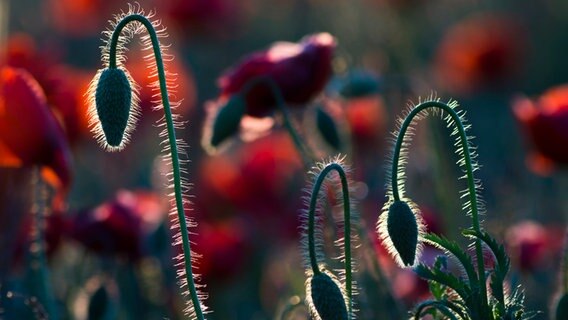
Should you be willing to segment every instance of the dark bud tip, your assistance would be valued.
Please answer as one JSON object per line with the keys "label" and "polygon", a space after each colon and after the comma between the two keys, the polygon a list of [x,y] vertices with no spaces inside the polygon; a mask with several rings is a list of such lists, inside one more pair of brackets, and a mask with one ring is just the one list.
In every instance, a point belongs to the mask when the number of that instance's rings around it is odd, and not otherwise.
{"label": "dark bud tip", "polygon": [[95,97],[96,108],[99,120],[101,124],[107,143],[111,146],[116,147],[120,145],[123,139],[125,131],[127,127],[129,118],[132,99],[132,90],[130,82],[127,76],[123,70],[116,68],[107,68],[101,74],[96,88]]}
{"label": "dark bud tip", "polygon": [[213,147],[217,147],[223,141],[237,132],[239,128],[240,122],[245,111],[246,105],[244,98],[239,95],[235,95],[229,99],[225,106],[221,107],[216,116],[213,122],[211,141],[210,142]]}
{"label": "dark bud tip", "polygon": [[316,122],[318,131],[322,134],[323,139],[331,146],[338,151],[341,147],[340,139],[337,127],[332,117],[320,107],[316,108]]}
{"label": "dark bud tip", "polygon": [[336,282],[328,275],[324,273],[314,274],[309,284],[311,291],[311,298],[313,302],[313,306],[317,312],[317,315],[323,320],[348,320],[348,313],[344,297]]}
{"label": "dark bud tip", "polygon": [[395,201],[390,206],[388,211],[387,226],[389,236],[404,265],[409,266],[414,265],[418,243],[418,237],[419,231],[416,217],[412,210],[406,202],[402,201]]}

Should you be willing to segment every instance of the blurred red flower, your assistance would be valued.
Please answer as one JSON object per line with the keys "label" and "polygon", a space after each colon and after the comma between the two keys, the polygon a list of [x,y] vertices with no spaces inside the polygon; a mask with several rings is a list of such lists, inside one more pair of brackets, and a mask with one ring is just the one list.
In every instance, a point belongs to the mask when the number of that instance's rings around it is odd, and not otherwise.
{"label": "blurred red flower", "polygon": [[217,35],[221,35],[230,34],[238,24],[242,17],[243,5],[247,5],[242,1],[237,2],[230,0],[194,0],[190,1],[182,0],[163,0],[157,2],[159,13],[164,16],[179,30],[181,36],[186,36],[194,34]]}
{"label": "blurred red flower", "polygon": [[522,221],[508,228],[505,239],[509,254],[514,265],[522,272],[532,272],[546,269],[555,263],[555,259],[559,257],[563,243],[563,237],[564,233],[562,228],[557,229],[545,226],[533,221]]}
{"label": "blurred red flower", "polygon": [[108,18],[112,16],[113,13],[117,11],[120,2],[100,0],[50,0],[45,2],[45,6],[44,10],[48,13],[51,19],[49,19],[55,29],[70,36],[80,37],[99,34],[100,30],[103,30]]}
{"label": "blurred red flower", "polygon": [[61,127],[47,105],[47,101],[42,89],[35,79],[26,70],[3,66],[0,70],[0,144],[3,144],[0,160],[1,165],[41,166],[45,168],[42,172],[45,179],[49,182],[64,189],[69,187],[71,180],[71,156],[68,144]]}
{"label": "blurred red flower", "polygon": [[146,253],[145,242],[147,237],[163,220],[167,211],[161,198],[156,194],[145,191],[132,192],[123,190],[118,192],[114,199],[93,209],[79,212],[72,217],[69,228],[70,236],[90,250],[98,254],[123,256],[135,261],[140,258]]}
{"label": "blurred red flower", "polygon": [[91,135],[86,116],[87,107],[83,96],[92,78],[92,72],[76,70],[60,62],[54,51],[38,48],[33,38],[26,34],[13,34],[8,40],[2,62],[0,64],[18,68],[26,69],[38,82],[44,90],[48,104],[63,127],[70,143],[74,143],[82,136]]}
{"label": "blurred red flower", "polygon": [[476,90],[501,84],[505,80],[511,79],[519,69],[523,47],[523,37],[520,29],[510,18],[487,15],[478,15],[460,22],[449,29],[439,44],[435,59],[435,70],[442,86],[451,92],[459,94],[466,94]]}
{"label": "blurred red flower", "polygon": [[204,278],[204,283],[212,284],[225,281],[232,278],[241,272],[251,254],[252,244],[248,241],[245,226],[239,221],[233,219],[213,224],[209,223],[200,223],[197,228],[197,235],[191,240],[195,242],[195,248],[191,248],[201,255],[196,264],[197,267],[196,272]]}
{"label": "blurred red flower", "polygon": [[345,114],[345,118],[349,125],[354,144],[359,148],[364,150],[371,148],[379,149],[383,141],[386,134],[387,124],[387,119],[385,103],[381,95],[372,95],[371,96],[349,99],[345,101],[343,110]]}
{"label": "blurred red flower", "polygon": [[196,214],[205,219],[214,220],[234,215],[246,214],[250,219],[252,228],[261,234],[280,237],[284,240],[297,238],[297,213],[301,203],[302,173],[302,162],[289,137],[284,132],[275,132],[244,145],[234,155],[223,154],[208,158],[202,163],[198,180],[200,186],[195,200]]}
{"label": "blurred red flower", "polygon": [[537,173],[543,174],[547,174],[551,172],[555,164],[564,165],[568,165],[568,151],[565,147],[568,143],[568,85],[562,85],[548,90],[535,101],[525,98],[519,98],[513,102],[513,110],[525,133],[535,150],[536,155],[529,158],[533,162],[529,162],[530,168]]}
{"label": "blurred red flower", "polygon": [[[225,99],[229,96],[239,93],[251,80],[263,77],[271,78],[281,91],[284,101],[291,105],[301,105],[310,101],[322,90],[332,74],[332,58],[336,43],[335,38],[326,32],[305,37],[300,43],[278,42],[271,46],[268,50],[254,53],[248,56],[236,66],[229,70],[219,78],[218,83],[221,90],[221,99]],[[246,94],[247,108],[246,113],[251,116],[258,117],[269,115],[274,109],[276,102],[269,86],[265,83],[258,83]]]}

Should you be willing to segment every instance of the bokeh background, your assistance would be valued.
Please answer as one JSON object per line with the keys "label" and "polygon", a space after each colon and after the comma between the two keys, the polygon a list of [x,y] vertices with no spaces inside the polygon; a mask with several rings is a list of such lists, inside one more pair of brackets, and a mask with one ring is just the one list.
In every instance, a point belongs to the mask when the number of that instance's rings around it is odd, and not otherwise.
{"label": "bokeh background", "polygon": [[[365,236],[357,252],[361,290],[357,301],[360,319],[397,319],[428,294],[427,285],[408,270],[396,268],[377,239],[373,229],[385,198],[385,173],[395,120],[409,105],[434,94],[443,100],[456,99],[467,113],[482,169],[478,173],[486,202],[485,227],[505,244],[513,262],[510,286],[524,285],[529,309],[542,310],[541,319],[546,319],[560,285],[559,272],[567,214],[568,90],[560,86],[567,83],[568,2],[561,0],[526,1],[406,0],[185,0],[140,0],[140,8],[154,11],[168,31],[169,52],[175,56],[168,69],[177,74],[179,109],[187,128],[177,134],[189,144],[188,180],[193,184],[190,215],[198,222],[191,240],[201,256],[197,271],[206,287],[211,319],[273,319],[288,304],[304,297],[304,274],[300,246],[299,215],[307,179],[301,159],[286,131],[278,123],[255,140],[235,136],[214,154],[207,153],[201,145],[208,107],[219,97],[218,78],[247,55],[279,41],[296,42],[309,33],[328,32],[336,38],[332,78],[317,98],[292,115],[304,139],[317,149],[322,160],[337,153],[312,131],[315,105],[328,109],[341,133],[347,162],[353,167],[354,193]],[[63,129],[72,161],[68,169],[72,175],[63,196],[46,218],[47,264],[59,319],[181,319],[183,306],[175,282],[167,214],[169,209],[161,171],[159,128],[154,123],[162,115],[151,111],[152,92],[146,89],[148,72],[136,41],[129,45],[127,67],[142,88],[142,117],[129,145],[120,153],[104,153],[93,138],[87,126],[85,92],[100,63],[101,34],[114,14],[128,9],[127,2],[95,0],[1,0],[0,5],[0,39],[1,65],[26,69],[43,88],[51,111]],[[465,188],[448,133],[441,120],[434,117],[419,124],[408,162],[408,193],[424,212],[430,229],[466,244],[459,232],[470,223],[460,209],[459,191]],[[2,247],[0,314],[7,319],[33,318],[34,304],[30,306],[29,237],[32,169],[27,165],[15,165],[4,158],[0,172]],[[374,90],[354,97],[337,91],[353,79],[374,81]],[[300,305],[290,316],[305,320],[307,311]],[[427,249],[425,260],[438,253]],[[61,185],[50,189],[57,195]]]}

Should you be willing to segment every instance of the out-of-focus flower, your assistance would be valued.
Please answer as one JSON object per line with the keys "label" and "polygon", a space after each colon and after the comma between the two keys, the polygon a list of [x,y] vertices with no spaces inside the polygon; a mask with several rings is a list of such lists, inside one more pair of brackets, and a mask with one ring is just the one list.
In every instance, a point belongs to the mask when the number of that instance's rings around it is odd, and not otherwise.
{"label": "out-of-focus flower", "polygon": [[333,80],[328,87],[331,96],[335,96],[338,98],[330,99],[326,99],[327,108],[332,111],[337,119],[345,119],[350,130],[352,142],[356,152],[363,154],[368,154],[373,151],[378,152],[382,151],[381,147],[383,143],[387,127],[387,112],[381,89],[379,78],[375,74],[365,71],[353,71],[346,76],[341,78],[338,77]]}
{"label": "out-of-focus flower", "polygon": [[50,0],[45,2],[45,12],[49,13],[51,23],[56,30],[71,36],[79,37],[99,34],[100,30],[104,29],[108,17],[112,16],[112,13],[116,11],[119,2],[100,0]]}
{"label": "out-of-focus flower", "polygon": [[77,141],[81,136],[90,135],[86,113],[87,108],[84,102],[83,95],[91,79],[91,72],[80,71],[60,63],[56,54],[48,50],[37,48],[35,41],[28,34],[13,34],[8,40],[1,64],[17,68],[26,69],[38,82],[44,90],[48,104],[63,127],[68,139],[72,143]]}
{"label": "out-of-focus flower", "polygon": [[161,198],[154,193],[141,191],[134,192],[122,190],[118,192],[114,199],[91,210],[81,211],[74,215],[70,223],[70,236],[90,250],[99,254],[124,256],[136,261],[146,253],[145,242],[148,236],[163,220],[167,211]]}
{"label": "out-of-focus flower", "polygon": [[534,101],[527,98],[519,98],[513,102],[513,110],[516,117],[521,124],[526,135],[533,145],[536,154],[531,157],[533,161],[529,163],[531,169],[540,174],[547,174],[551,172],[555,164],[564,165],[568,165],[568,151],[565,147],[568,143],[568,85],[562,85],[550,89]]}
{"label": "out-of-focus flower", "polygon": [[521,272],[533,272],[539,270],[543,270],[555,263],[555,259],[559,256],[563,242],[563,230],[560,228],[557,230],[553,228],[544,226],[534,221],[522,221],[510,227],[506,233],[506,243],[512,262]]}
{"label": "out-of-focus flower", "polygon": [[17,252],[18,243],[21,242],[18,235],[29,212],[32,194],[31,189],[32,173],[29,169],[0,166],[0,222],[0,252],[2,252],[2,259],[0,259],[0,280],[4,278],[11,267],[15,256]]}
{"label": "out-of-focus flower", "polygon": [[[45,168],[42,173],[45,179],[49,182],[64,189],[69,187],[71,180],[71,156],[68,144],[63,132],[55,117],[47,105],[46,98],[41,87],[33,77],[25,70],[9,67],[3,67],[0,71],[0,143],[5,146],[3,154],[11,153],[12,157],[5,156],[11,162],[17,158],[20,166],[41,166]],[[0,163],[4,163],[2,158]]]}
{"label": "out-of-focus flower", "polygon": [[450,28],[444,36],[437,50],[435,61],[435,70],[441,85],[449,91],[459,94],[466,94],[479,89],[484,89],[500,85],[503,81],[512,79],[518,70],[522,59],[523,41],[522,31],[510,18],[490,15],[478,15],[462,21]]}
{"label": "out-of-focus flower", "polygon": [[[220,77],[218,84],[221,90],[221,99],[223,100],[232,95],[237,94],[252,80],[264,77],[272,79],[278,87],[286,103],[292,105],[302,105],[310,101],[322,90],[332,74],[332,67],[331,63],[334,49],[336,45],[335,38],[326,32],[305,37],[300,43],[277,42],[266,51],[254,53],[247,57],[243,61]],[[247,107],[246,113],[251,116],[258,117],[269,115],[276,105],[275,97],[267,83],[258,82],[246,95]]]}
{"label": "out-of-focus flower", "polygon": [[180,0],[163,0],[157,2],[159,13],[164,15],[171,22],[173,26],[180,30],[180,35],[186,36],[195,34],[198,35],[217,35],[221,36],[229,33],[237,27],[242,17],[243,11],[243,1],[236,2],[231,0],[194,0],[190,1]]}
{"label": "out-of-focus flower", "polygon": [[297,214],[300,204],[302,182],[301,175],[302,162],[290,139],[284,132],[274,133],[244,145],[238,150],[236,155],[217,155],[204,161],[200,170],[200,186],[195,200],[196,214],[206,219],[217,219],[237,214],[247,214],[256,225],[254,229],[263,234],[267,233],[275,237],[280,236],[284,239],[294,239],[297,235]]}
{"label": "out-of-focus flower", "polygon": [[197,273],[204,277],[206,283],[221,282],[225,281],[240,273],[250,257],[252,246],[248,241],[244,225],[234,218],[226,221],[213,224],[209,223],[199,223],[196,237],[192,239],[195,243],[195,251],[202,256],[198,261]]}

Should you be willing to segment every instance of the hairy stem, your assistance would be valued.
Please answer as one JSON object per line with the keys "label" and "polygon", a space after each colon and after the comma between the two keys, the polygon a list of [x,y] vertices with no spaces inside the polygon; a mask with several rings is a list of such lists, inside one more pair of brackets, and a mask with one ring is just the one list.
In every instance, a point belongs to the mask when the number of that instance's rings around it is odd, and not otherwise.
{"label": "hairy stem", "polygon": [[151,22],[144,16],[140,14],[132,14],[125,17],[117,24],[112,36],[110,45],[109,68],[116,68],[116,53],[119,35],[124,27],[129,23],[135,21],[142,23],[147,30],[150,36],[158,73],[159,84],[167,128],[172,164],[174,183],[175,199],[182,241],[182,245],[184,254],[184,263],[186,279],[192,303],[198,319],[203,320],[204,318],[193,277],[191,252],[183,201],[182,192],[180,166],[174,125],[172,115],[167,87],[163,61],[159,42],[157,34]]}
{"label": "hairy stem", "polygon": [[[458,131],[460,143],[463,150],[463,157],[467,180],[468,192],[471,211],[472,225],[473,229],[479,233],[481,229],[479,219],[478,201],[474,176],[473,163],[467,137],[466,131],[460,117],[452,107],[445,103],[437,101],[427,101],[419,104],[411,110],[402,123],[395,145],[392,164],[391,179],[392,193],[395,201],[400,201],[400,197],[398,185],[399,162],[401,150],[404,143],[404,137],[415,116],[427,109],[439,109],[449,114]],[[480,292],[483,306],[487,308],[488,302],[487,298],[484,262],[481,240],[476,239],[475,246],[478,267]]]}
{"label": "hairy stem", "polygon": [[311,268],[314,274],[319,274],[321,271],[317,262],[315,243],[315,216],[318,197],[319,192],[327,174],[334,170],[338,173],[341,181],[344,207],[344,245],[345,255],[344,259],[345,275],[345,285],[349,304],[348,309],[350,317],[352,314],[352,275],[351,252],[351,212],[349,190],[347,179],[345,172],[340,164],[334,162],[327,165],[318,175],[311,194],[308,216],[308,245]]}

